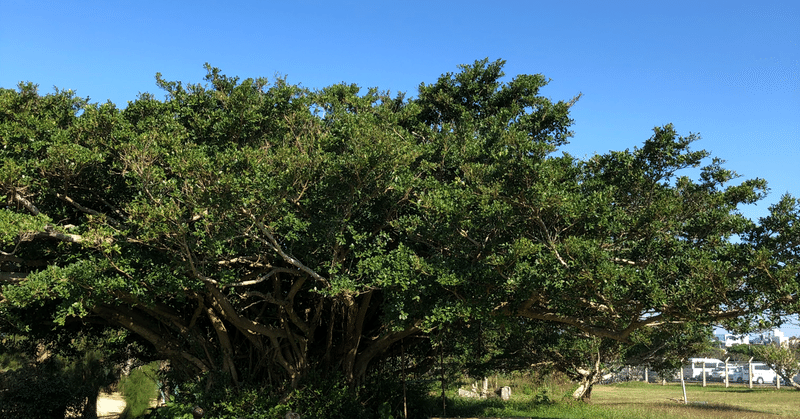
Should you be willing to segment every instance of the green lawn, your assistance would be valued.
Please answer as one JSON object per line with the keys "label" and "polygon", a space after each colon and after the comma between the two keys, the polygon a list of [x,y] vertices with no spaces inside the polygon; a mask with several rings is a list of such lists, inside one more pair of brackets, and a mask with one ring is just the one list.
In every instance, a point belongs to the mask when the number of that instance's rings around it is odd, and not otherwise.
{"label": "green lawn", "polygon": [[[600,408],[614,408],[637,413],[634,417],[674,418],[759,418],[780,416],[787,417],[800,417],[800,391],[789,388],[778,390],[771,386],[767,386],[751,389],[744,385],[735,385],[727,389],[721,384],[715,384],[704,387],[697,384],[686,385],[689,405],[682,404],[682,391],[679,384],[662,385],[638,383],[600,386],[595,388],[592,406]],[[638,413],[646,413],[651,416],[638,416]]]}
{"label": "green lawn", "polygon": [[800,417],[800,391],[785,389],[777,390],[773,387],[766,387],[749,389],[745,386],[733,386],[727,389],[722,385],[713,384],[704,388],[696,384],[687,385],[688,405],[682,404],[682,391],[679,384],[666,385],[638,383],[595,386],[591,402],[587,403],[574,402],[564,397],[565,391],[555,395],[558,390],[552,390],[548,393],[552,403],[542,403],[542,396],[535,394],[515,394],[509,403],[494,399],[480,401],[459,399],[449,400],[447,417],[536,418],[547,419],[566,418],[651,419],[686,418],[698,419],[711,418],[740,418],[745,419],[787,417]]}

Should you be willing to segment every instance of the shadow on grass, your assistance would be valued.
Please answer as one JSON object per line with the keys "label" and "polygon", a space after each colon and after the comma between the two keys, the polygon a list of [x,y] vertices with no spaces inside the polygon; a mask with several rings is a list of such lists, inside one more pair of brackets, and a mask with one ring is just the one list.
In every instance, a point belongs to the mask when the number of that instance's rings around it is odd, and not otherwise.
{"label": "shadow on grass", "polygon": [[532,416],[532,413],[539,411],[544,407],[551,405],[551,403],[544,403],[527,400],[517,400],[503,401],[499,398],[479,399],[453,399],[448,397],[447,402],[446,415],[432,415],[433,418],[499,418],[508,419],[512,418],[553,419],[557,419],[549,416]]}
{"label": "shadow on grass", "polygon": [[710,393],[734,393],[747,394],[761,391],[765,391],[761,389],[732,389],[728,388],[730,389],[712,390],[708,390],[705,392]]}
{"label": "shadow on grass", "polygon": [[[720,403],[713,403],[701,401],[691,401],[687,404],[684,404],[682,400],[672,399],[667,399],[670,400],[659,403],[654,403],[650,406],[654,408],[665,408],[694,410],[723,412],[730,413],[745,413],[762,414],[765,412],[758,410],[754,410],[736,406]],[[603,403],[603,406],[611,407],[616,406],[623,408],[631,405],[627,402],[620,402],[618,403]]]}
{"label": "shadow on grass", "polygon": [[785,391],[790,392],[793,390],[798,391],[796,388],[788,387],[779,389],[772,387],[774,388],[755,388],[751,389],[745,388],[739,389],[735,389],[727,388],[729,389],[709,390],[704,391],[710,393],[733,393],[746,394],[762,392],[771,392],[769,391],[777,392],[781,392]]}
{"label": "shadow on grass", "polygon": [[[478,419],[561,419],[565,418],[576,419],[588,419],[598,417],[591,411],[592,405],[563,398],[556,400],[550,399],[546,400],[514,399],[507,401],[503,401],[498,398],[482,399],[453,399],[448,397],[446,415],[436,414],[429,416],[433,419],[449,419],[453,418]],[[603,418],[611,417],[607,415]],[[441,413],[440,409],[437,413]]]}
{"label": "shadow on grass", "polygon": [[723,404],[715,403],[694,402],[687,405],[689,407],[702,410],[709,410],[727,412],[750,413],[764,413],[757,410],[748,409],[740,407]]}

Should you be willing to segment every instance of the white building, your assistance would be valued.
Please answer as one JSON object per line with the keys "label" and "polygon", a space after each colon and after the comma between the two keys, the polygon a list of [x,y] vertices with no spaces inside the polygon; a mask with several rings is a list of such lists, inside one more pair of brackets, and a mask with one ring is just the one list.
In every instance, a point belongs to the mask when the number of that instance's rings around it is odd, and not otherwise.
{"label": "white building", "polygon": [[744,336],[735,335],[725,333],[727,334],[720,334],[714,335],[720,342],[724,344],[726,348],[730,347],[734,345],[743,344],[750,344],[750,337],[746,335]]}
{"label": "white building", "polygon": [[755,335],[751,341],[751,343],[756,344],[768,344],[772,343],[783,346],[787,344],[788,340],[785,336],[783,332],[778,329],[774,329],[774,330]]}
{"label": "white building", "polygon": [[788,338],[784,336],[783,332],[777,329],[776,329],[772,331],[772,334],[771,339],[773,343],[783,346],[784,345],[788,342]]}

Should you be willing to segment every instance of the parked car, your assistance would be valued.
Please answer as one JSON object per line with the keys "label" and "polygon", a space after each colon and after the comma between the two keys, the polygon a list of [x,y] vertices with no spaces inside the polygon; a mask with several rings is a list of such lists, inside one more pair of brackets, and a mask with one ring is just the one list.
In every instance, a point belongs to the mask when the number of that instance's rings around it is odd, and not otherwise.
{"label": "parked car", "polygon": [[730,372],[729,373],[729,382],[733,382],[742,383],[745,381],[745,374],[744,370],[748,367],[737,366]]}
{"label": "parked car", "polygon": [[[715,368],[711,373],[711,380],[716,381],[725,381],[725,365]],[[728,374],[728,378],[729,382],[734,382],[737,369],[742,368],[736,364],[729,363],[727,367]]]}

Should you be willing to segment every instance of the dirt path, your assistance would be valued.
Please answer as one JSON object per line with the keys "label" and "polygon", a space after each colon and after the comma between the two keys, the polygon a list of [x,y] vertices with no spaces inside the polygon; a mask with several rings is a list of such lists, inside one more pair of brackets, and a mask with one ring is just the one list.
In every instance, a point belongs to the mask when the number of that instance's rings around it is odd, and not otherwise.
{"label": "dirt path", "polygon": [[116,419],[126,406],[121,394],[122,393],[117,392],[113,393],[101,393],[98,398],[97,409],[98,419]]}

